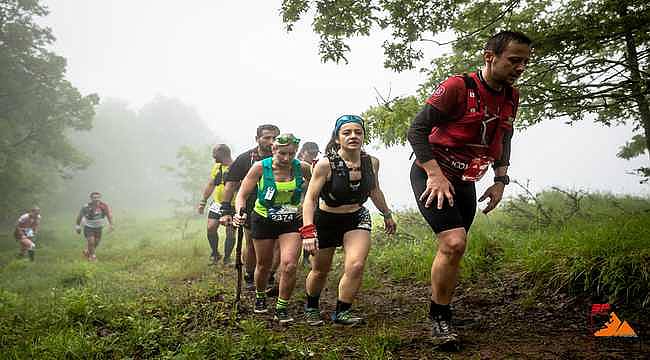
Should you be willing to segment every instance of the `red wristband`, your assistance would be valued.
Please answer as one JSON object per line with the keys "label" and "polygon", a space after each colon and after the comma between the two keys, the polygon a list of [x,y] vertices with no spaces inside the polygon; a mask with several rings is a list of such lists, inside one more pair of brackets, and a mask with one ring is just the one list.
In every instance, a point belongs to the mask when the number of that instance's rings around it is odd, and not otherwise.
{"label": "red wristband", "polygon": [[315,238],[316,236],[316,228],[314,224],[310,224],[304,226],[299,229],[300,235],[302,239],[311,238]]}

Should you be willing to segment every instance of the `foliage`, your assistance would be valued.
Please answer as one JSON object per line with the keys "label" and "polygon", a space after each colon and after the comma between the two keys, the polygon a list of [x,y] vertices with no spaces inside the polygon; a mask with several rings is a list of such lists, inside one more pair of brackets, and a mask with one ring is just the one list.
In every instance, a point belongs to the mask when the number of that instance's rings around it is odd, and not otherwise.
{"label": "foliage", "polygon": [[71,145],[66,135],[67,129],[86,130],[91,129],[94,107],[100,99],[94,94],[84,96],[65,78],[66,60],[49,49],[55,40],[50,29],[38,25],[38,19],[48,15],[47,9],[36,0],[28,1],[9,0],[0,3],[0,184],[3,191],[0,203],[0,220],[16,215],[11,213],[15,207],[28,207],[52,190],[57,178],[88,165],[90,160]]}
{"label": "foliage", "polygon": [[182,238],[185,238],[185,233],[190,219],[196,215],[196,206],[202,197],[202,188],[205,184],[206,164],[210,164],[210,146],[205,146],[194,148],[187,146],[181,146],[176,155],[178,163],[176,167],[167,165],[163,166],[163,169],[175,177],[177,181],[184,193],[184,200],[170,199],[170,202],[175,206],[174,213],[175,217],[179,220],[179,227],[182,233]]}
{"label": "foliage", "polygon": [[[638,308],[650,306],[650,254],[647,248],[650,231],[647,225],[650,221],[650,199],[552,188],[535,194],[529,193],[505,201],[503,205],[488,216],[477,214],[469,236],[468,245],[461,267],[462,281],[470,283],[483,276],[521,276],[523,286],[532,286],[544,292],[556,293],[562,291],[574,294],[601,297],[612,302],[623,302]],[[380,271],[387,271],[395,280],[428,282],[430,267],[437,248],[432,233],[417,211],[405,211],[396,215],[400,226],[397,238],[390,241],[377,233],[373,241],[377,249],[372,262]]]}
{"label": "foliage", "polygon": [[[587,118],[606,126],[631,122],[645,139],[644,149],[650,148],[650,107],[648,99],[650,84],[650,6],[646,0],[565,0],[561,1],[537,0],[530,1],[506,0],[496,2],[456,0],[368,0],[362,1],[340,0],[283,0],[281,11],[287,30],[291,31],[300,19],[313,15],[313,31],[320,35],[320,53],[323,61],[346,61],[346,54],[350,49],[346,42],[350,38],[367,35],[380,29],[391,37],[383,43],[386,67],[398,71],[414,68],[420,61],[425,60],[425,51],[432,45],[447,49],[450,44],[452,52],[432,60],[427,73],[428,77],[416,94],[406,98],[387,99],[364,114],[371,124],[373,135],[388,145],[405,142],[405,128],[420,108],[414,104],[422,104],[438,83],[452,74],[466,72],[481,65],[482,48],[487,39],[499,30],[514,29],[529,35],[534,41],[534,57],[519,84],[522,96],[517,126],[526,127],[547,119],[561,118],[570,123]],[[455,40],[442,43],[436,39],[451,33]]]}

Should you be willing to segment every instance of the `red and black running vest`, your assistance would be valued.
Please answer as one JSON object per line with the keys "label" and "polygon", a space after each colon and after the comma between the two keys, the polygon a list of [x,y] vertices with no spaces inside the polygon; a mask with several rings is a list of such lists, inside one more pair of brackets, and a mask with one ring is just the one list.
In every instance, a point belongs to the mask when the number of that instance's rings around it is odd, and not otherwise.
{"label": "red and black running vest", "polygon": [[460,118],[432,128],[428,139],[432,147],[436,159],[442,161],[441,167],[446,176],[458,178],[469,165],[472,160],[477,157],[488,157],[493,161],[501,158],[503,149],[503,141],[505,134],[512,131],[514,118],[516,113],[518,94],[516,89],[509,86],[504,89],[504,95],[498,103],[489,105],[493,109],[488,111],[488,104],[483,103],[481,99],[494,98],[481,83],[476,72],[469,74],[455,75],[462,78],[466,89],[466,104],[464,114]]}

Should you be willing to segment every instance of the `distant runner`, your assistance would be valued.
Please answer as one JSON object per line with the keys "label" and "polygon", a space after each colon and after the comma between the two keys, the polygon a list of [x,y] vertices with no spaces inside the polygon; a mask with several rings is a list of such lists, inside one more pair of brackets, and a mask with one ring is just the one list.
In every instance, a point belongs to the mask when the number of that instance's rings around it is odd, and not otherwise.
{"label": "distant runner", "polygon": [[16,224],[14,232],[14,236],[21,246],[19,255],[21,258],[27,255],[31,261],[34,261],[35,239],[38,232],[41,218],[40,213],[40,209],[37,205],[30,209],[30,211],[20,216]]}
{"label": "distant runner", "polygon": [[[207,236],[211,250],[211,263],[216,265],[221,257],[218,251],[218,236],[219,220],[222,216],[221,207],[225,185],[225,180],[227,176],[230,165],[232,161],[230,148],[224,144],[220,144],[213,147],[212,155],[215,162],[210,173],[210,178],[204,189],[202,199],[198,207],[199,214],[203,214],[208,200],[211,196],[213,201],[208,209],[207,232]],[[235,233],[232,224],[225,224],[226,238],[224,244],[224,251],[223,264],[228,265],[231,261],[230,257],[235,244]]]}
{"label": "distant runner", "polygon": [[102,195],[98,192],[92,192],[90,195],[90,202],[82,207],[76,220],[75,230],[79,235],[81,232],[81,226],[83,223],[83,233],[87,243],[86,248],[83,252],[84,256],[90,261],[96,261],[96,249],[99,245],[102,235],[102,230],[107,219],[109,226],[109,231],[113,231],[114,227],[113,219],[111,211],[108,205],[100,200]]}

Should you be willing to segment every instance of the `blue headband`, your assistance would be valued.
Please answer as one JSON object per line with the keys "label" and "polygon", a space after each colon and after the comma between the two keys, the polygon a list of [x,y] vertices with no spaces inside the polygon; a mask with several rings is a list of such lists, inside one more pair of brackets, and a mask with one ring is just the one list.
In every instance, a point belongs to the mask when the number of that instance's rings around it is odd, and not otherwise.
{"label": "blue headband", "polygon": [[365,129],[363,120],[361,117],[354,115],[343,115],[337,119],[336,122],[333,132],[333,136],[335,137],[337,136],[340,129],[344,124],[351,123],[355,123],[360,124],[363,129],[365,135]]}

